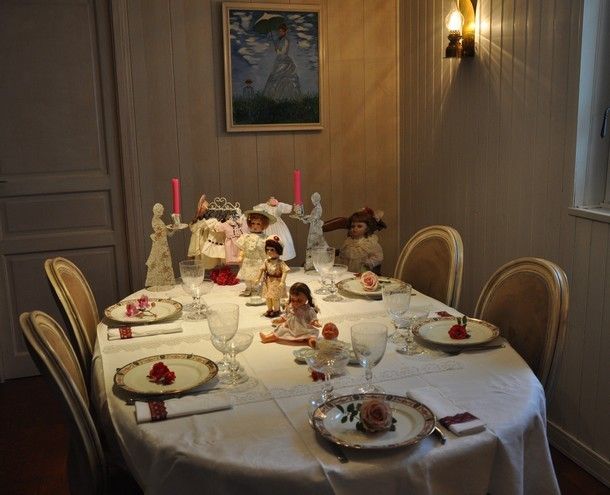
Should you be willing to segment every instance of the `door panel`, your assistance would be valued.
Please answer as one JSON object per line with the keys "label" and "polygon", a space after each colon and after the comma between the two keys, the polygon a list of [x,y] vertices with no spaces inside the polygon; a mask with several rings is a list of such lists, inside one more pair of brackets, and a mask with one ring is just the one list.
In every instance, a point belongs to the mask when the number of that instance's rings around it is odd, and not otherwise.
{"label": "door panel", "polygon": [[3,62],[0,85],[0,203],[0,317],[5,324],[0,327],[1,379],[22,376],[36,372],[25,349],[18,323],[19,312],[40,309],[59,316],[44,274],[44,259],[62,255],[75,262],[85,274],[91,285],[99,307],[103,308],[129,292],[122,191],[120,177],[113,63],[108,0],[59,1],[49,0],[37,2],[7,1],[0,3],[0,58]]}

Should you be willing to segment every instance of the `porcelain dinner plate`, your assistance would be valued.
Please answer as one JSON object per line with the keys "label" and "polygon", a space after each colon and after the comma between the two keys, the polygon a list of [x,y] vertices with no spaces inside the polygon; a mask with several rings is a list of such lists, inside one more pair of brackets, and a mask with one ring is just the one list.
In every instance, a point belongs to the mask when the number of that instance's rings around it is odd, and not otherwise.
{"label": "porcelain dinner plate", "polygon": [[355,277],[356,278],[343,279],[336,284],[339,289],[350,295],[378,299],[382,299],[382,292],[381,290],[383,286],[396,287],[404,286],[404,282],[400,280],[388,277],[378,277],[380,285],[378,289],[373,291],[365,291],[360,282],[360,278]]}
{"label": "porcelain dinner plate", "polygon": [[104,313],[107,318],[117,322],[131,324],[143,324],[157,322],[165,320],[175,316],[179,315],[182,310],[182,305],[177,301],[170,299],[161,299],[149,298],[149,302],[155,304],[149,308],[149,312],[140,317],[136,316],[127,316],[126,309],[128,304],[133,304],[137,305],[137,300],[126,300],[113,305],[105,309]]}
{"label": "porcelain dinner plate", "polygon": [[[137,360],[122,367],[115,374],[114,381],[117,386],[130,392],[142,395],[161,395],[185,392],[201,385],[215,377],[218,372],[217,364],[207,358],[191,354],[167,354],[147,357]],[[151,382],[147,376],[156,362],[163,362],[169,369],[175,373],[175,380],[170,386]]]}
{"label": "porcelain dinner plate", "polygon": [[483,344],[493,340],[499,336],[499,330],[495,325],[478,319],[470,318],[467,321],[467,330],[470,335],[470,338],[460,340],[451,338],[448,333],[450,329],[457,321],[455,317],[445,317],[441,318],[434,318],[426,320],[415,325],[412,329],[414,335],[418,336],[425,341],[432,344],[446,346],[467,346]]}
{"label": "porcelain dinner plate", "polygon": [[[426,437],[433,431],[435,424],[434,414],[424,405],[406,397],[378,393],[373,394],[356,394],[338,397],[327,402],[315,410],[312,419],[313,427],[320,435],[334,443],[347,447],[358,449],[387,449],[406,446],[414,444]],[[340,422],[344,415],[337,406],[340,405],[345,410],[350,403],[362,403],[365,398],[374,398],[383,399],[390,404],[393,417],[397,420],[395,424],[396,430],[372,434],[363,433],[356,429],[356,419],[352,422]]]}

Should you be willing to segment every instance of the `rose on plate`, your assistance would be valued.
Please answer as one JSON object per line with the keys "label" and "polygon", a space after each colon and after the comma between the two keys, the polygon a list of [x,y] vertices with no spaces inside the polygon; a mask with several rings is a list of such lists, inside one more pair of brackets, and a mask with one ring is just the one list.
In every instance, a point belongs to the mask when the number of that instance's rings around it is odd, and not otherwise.
{"label": "rose on plate", "polygon": [[150,381],[158,384],[169,385],[174,382],[176,377],[175,372],[171,371],[163,362],[156,362],[153,366],[147,376]]}
{"label": "rose on plate", "polygon": [[379,281],[378,277],[374,272],[370,271],[365,271],[360,277],[360,282],[362,286],[365,291],[376,291],[379,287]]}
{"label": "rose on plate", "polygon": [[356,429],[364,433],[378,433],[386,431],[396,431],[396,420],[392,415],[391,408],[385,400],[376,398],[369,398],[360,403],[350,403],[345,410],[340,404],[336,406],[344,415],[341,420],[341,423],[351,422],[357,418]]}
{"label": "rose on plate", "polygon": [[457,317],[457,324],[455,324],[449,329],[448,333],[451,339],[460,340],[470,338],[470,335],[467,330],[467,318],[465,315],[463,318]]}

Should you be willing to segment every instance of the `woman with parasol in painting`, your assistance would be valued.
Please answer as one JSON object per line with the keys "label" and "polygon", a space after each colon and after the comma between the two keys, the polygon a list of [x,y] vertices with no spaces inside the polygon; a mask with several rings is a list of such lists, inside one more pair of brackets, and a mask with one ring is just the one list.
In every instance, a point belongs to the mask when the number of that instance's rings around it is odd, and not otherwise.
{"label": "woman with parasol in painting", "polygon": [[[268,77],[263,93],[264,96],[276,101],[289,100],[294,100],[301,97],[301,93],[300,84],[295,63],[289,55],[289,40],[287,35],[288,29],[283,16],[275,14],[264,13],[256,22],[254,26],[255,31],[262,34],[271,34],[276,55],[273,67]],[[279,34],[277,40],[273,35],[274,30]]]}

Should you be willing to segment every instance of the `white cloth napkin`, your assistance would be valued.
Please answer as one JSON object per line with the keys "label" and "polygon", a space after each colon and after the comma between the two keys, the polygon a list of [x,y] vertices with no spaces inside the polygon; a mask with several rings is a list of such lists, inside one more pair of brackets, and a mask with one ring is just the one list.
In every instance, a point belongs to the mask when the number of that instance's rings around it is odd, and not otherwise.
{"label": "white cloth napkin", "polygon": [[435,415],[441,424],[458,436],[477,433],[483,431],[486,427],[484,422],[473,416],[474,419],[470,419],[464,422],[457,422],[446,425],[445,418],[449,418],[466,413],[471,414],[456,407],[454,403],[442,395],[440,391],[433,387],[423,387],[413,389],[407,392],[407,396],[427,406]]}
{"label": "white cloth napkin", "polygon": [[109,340],[114,340],[125,339],[155,335],[177,333],[182,332],[182,328],[180,322],[171,322],[173,323],[159,324],[154,324],[138,326],[132,326],[126,325],[114,328],[108,328],[107,335]]}
{"label": "white cloth napkin", "polygon": [[188,396],[172,399],[146,402],[136,401],[135,403],[137,423],[142,423],[204,413],[226,409],[230,409],[232,405],[230,397],[224,393],[217,393],[212,395],[206,395]]}

